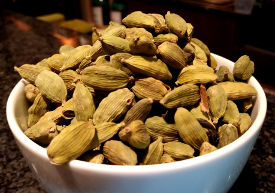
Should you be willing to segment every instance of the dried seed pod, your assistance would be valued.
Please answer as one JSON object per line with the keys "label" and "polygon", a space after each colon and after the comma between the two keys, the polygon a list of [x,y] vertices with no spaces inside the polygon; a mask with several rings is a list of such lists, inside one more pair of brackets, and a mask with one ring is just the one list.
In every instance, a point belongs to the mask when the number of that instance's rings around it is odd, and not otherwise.
{"label": "dried seed pod", "polygon": [[240,121],[239,130],[241,135],[245,133],[250,127],[252,123],[252,121],[250,115],[247,113],[240,113]]}
{"label": "dried seed pod", "polygon": [[158,48],[157,52],[160,56],[161,60],[166,63],[166,64],[172,68],[176,69],[180,69],[184,68],[187,64],[187,57],[184,51],[175,43],[167,42],[163,42],[162,44],[158,46]]}
{"label": "dried seed pod", "polygon": [[27,129],[24,133],[26,136],[35,142],[40,143],[38,144],[48,145],[51,141],[52,139],[58,135],[58,131],[57,131],[55,122],[54,122],[50,120],[48,121],[46,121],[39,123],[36,124]]}
{"label": "dried seed pod", "polygon": [[119,52],[126,53],[130,53],[131,51],[129,44],[130,42],[127,40],[123,38],[111,35],[107,36],[103,36],[99,38],[99,41],[101,41],[102,45],[103,48],[106,53],[111,55]]}
{"label": "dried seed pod", "polygon": [[38,75],[35,81],[35,84],[39,89],[42,95],[45,96],[53,102],[58,103],[63,103],[66,101],[67,93],[67,89],[65,84],[62,78],[52,71],[44,70]]}
{"label": "dried seed pod", "polygon": [[155,28],[156,23],[155,18],[147,14],[143,13],[140,11],[135,11],[129,14],[122,20],[122,25],[123,23],[126,27],[131,28],[133,27],[144,28],[152,30]]}
{"label": "dried seed pod", "polygon": [[123,120],[126,126],[131,123],[131,122],[135,120],[139,120],[144,121],[147,116],[150,112],[152,108],[152,106],[153,100],[150,98],[145,98],[143,99],[142,99],[135,104],[128,110]]}
{"label": "dried seed pod", "polygon": [[76,123],[68,126],[63,130],[52,140],[47,149],[47,154],[52,163],[55,164],[59,165],[75,159],[85,152],[94,148],[98,146],[99,144],[98,138],[97,136],[97,132],[91,121],[88,122],[80,121]]}
{"label": "dried seed pod", "polygon": [[136,165],[137,163],[137,154],[129,147],[124,144],[120,141],[112,140],[110,140],[106,142],[103,147],[103,154],[108,161],[112,164],[117,165]]}
{"label": "dried seed pod", "polygon": [[132,147],[139,149],[144,149],[148,147],[150,143],[150,136],[147,130],[146,126],[143,121],[139,120],[134,120],[124,128],[118,133],[120,139],[125,142],[129,143]]}
{"label": "dried seed pod", "polygon": [[122,88],[127,86],[128,83],[133,80],[133,77],[128,76],[124,71],[108,66],[105,66],[104,65],[100,66],[90,66],[85,68],[81,73],[81,79],[84,84],[95,89],[100,90],[110,91]]}
{"label": "dried seed pod", "polygon": [[78,68],[81,62],[89,56],[90,51],[91,53],[92,47],[91,45],[82,45],[84,46],[79,46],[74,49],[73,49],[65,54],[65,59],[64,57],[63,65],[60,70],[63,71],[69,69],[74,69]]}
{"label": "dried seed pod", "polygon": [[223,88],[219,85],[212,85],[214,86],[210,86],[207,90],[207,94],[209,98],[208,103],[210,111],[213,121],[214,124],[216,124],[220,118],[224,115],[227,105],[227,96]]}
{"label": "dried seed pod", "polygon": [[215,81],[219,82],[230,81],[234,82],[235,80],[233,75],[230,71],[227,66],[222,66],[224,65],[220,66],[218,70],[217,70],[215,74],[217,75],[217,80]]}
{"label": "dried seed pod", "polygon": [[92,34],[91,38],[92,42],[92,45],[94,45],[94,44],[102,34],[95,28],[97,27],[93,27],[92,30],[93,31]]}
{"label": "dried seed pod", "polygon": [[154,43],[158,46],[164,42],[168,42],[175,43],[175,45],[178,41],[178,36],[172,33],[168,33],[166,34],[159,34],[152,39],[154,39]]}
{"label": "dried seed pod", "polygon": [[81,155],[78,159],[84,161],[97,164],[103,164],[104,162],[104,155],[98,151],[94,151],[90,152],[89,151]]}
{"label": "dried seed pod", "polygon": [[153,37],[152,33],[151,33],[145,29],[143,28],[134,27],[130,28],[126,28],[125,33],[126,31],[126,35],[125,39],[131,41],[129,40],[133,39],[134,36],[146,36],[150,39],[153,39]]}
{"label": "dried seed pod", "polygon": [[165,16],[165,20],[167,25],[171,31],[172,32],[177,35],[178,35],[179,38],[183,38],[184,37],[187,30],[187,24],[185,20],[180,16],[179,15],[174,13],[170,13],[170,11],[169,10]]}
{"label": "dried seed pod", "polygon": [[103,31],[101,36],[100,37],[108,36],[111,35],[123,38],[125,38],[126,34],[125,29],[127,28],[123,25],[121,25],[117,23],[110,21],[111,25],[110,23],[109,26]]}
{"label": "dried seed pod", "polygon": [[87,121],[92,118],[95,111],[95,106],[94,102],[93,97],[90,91],[86,88],[82,82],[77,82],[76,85],[76,87],[73,94],[73,107],[76,119],[78,120],[76,121]]}
{"label": "dried seed pod", "polygon": [[123,61],[132,72],[136,74],[143,74],[161,80],[170,80],[172,79],[172,75],[168,68],[166,64],[159,59],[153,56],[142,56],[136,55],[124,60]]}
{"label": "dried seed pod", "polygon": [[254,62],[250,60],[249,56],[245,55],[243,55],[236,61],[234,65],[233,72],[234,77],[235,77],[241,80],[245,81],[249,79],[252,75],[254,72]]}
{"label": "dried seed pod", "polygon": [[253,105],[253,101],[252,97],[244,99],[243,98],[241,105],[243,111],[241,112],[246,113]]}
{"label": "dried seed pod", "polygon": [[212,68],[205,65],[191,65],[182,69],[179,74],[176,82],[175,83],[176,85],[181,84],[200,84],[211,83],[215,81],[217,77],[217,76]]}
{"label": "dried seed pod", "polygon": [[65,61],[65,56],[61,54],[56,54],[52,55],[51,57],[49,57],[47,61],[48,65],[52,71],[58,73],[60,72],[62,67],[63,67],[64,59]]}
{"label": "dried seed pod", "polygon": [[192,113],[191,113],[186,109],[182,107],[178,107],[176,111],[175,116],[174,114],[175,125],[182,140],[186,143],[190,145],[194,148],[199,150],[203,142],[207,141],[208,142],[209,140],[205,129],[204,129],[193,115]]}
{"label": "dried seed pod", "polygon": [[132,54],[136,55],[140,54],[143,55],[147,55],[152,56],[156,55],[157,48],[155,44],[154,43],[153,37],[151,38],[150,38],[146,35],[141,35],[139,36],[135,35],[131,40],[130,38],[129,45],[130,49]]}
{"label": "dried seed pod", "polygon": [[169,29],[167,25],[166,24],[165,18],[160,14],[152,13],[147,14],[151,16],[155,19],[155,24],[154,28],[156,33],[167,32],[169,32]]}
{"label": "dried seed pod", "polygon": [[217,62],[215,58],[214,58],[212,54],[210,54],[210,60],[208,60],[209,65],[211,68],[216,69],[217,67]]}
{"label": "dried seed pod", "polygon": [[61,124],[67,122],[69,120],[73,119],[75,117],[74,113],[73,104],[73,100],[72,98],[66,102],[65,103],[63,106],[60,106],[55,109],[51,111],[46,112],[39,120],[38,122],[42,122],[47,120],[51,120],[53,121],[57,124]]}
{"label": "dried seed pod", "polygon": [[103,49],[102,42],[98,40],[93,44],[93,45],[89,53],[88,57],[93,61],[95,61],[98,57],[103,55],[107,55],[106,51]]}
{"label": "dried seed pod", "polygon": [[110,56],[108,55],[101,55],[103,56],[99,56],[93,63],[92,61],[92,65],[99,65],[97,66],[101,65],[105,65],[110,66]]}
{"label": "dried seed pod", "polygon": [[112,92],[99,103],[99,105],[96,110],[93,117],[93,122],[96,126],[97,125],[104,122],[109,122],[118,120],[123,114],[125,114],[130,107],[133,101],[134,97],[134,93],[133,93],[127,88],[123,88]]}
{"label": "dried seed pod", "polygon": [[192,63],[195,57],[195,50],[194,45],[193,47],[190,43],[186,42],[182,47],[183,47],[182,50],[184,51],[187,58],[188,65],[189,63],[190,65],[191,61]]}
{"label": "dried seed pod", "polygon": [[39,90],[35,85],[31,84],[27,84],[24,89],[25,91],[26,98],[31,102],[33,103],[36,97],[40,92]]}
{"label": "dried seed pod", "polygon": [[151,77],[147,77],[149,78],[140,78],[135,80],[135,84],[132,88],[132,90],[138,98],[142,99],[145,98],[149,98],[153,99],[154,102],[157,102],[161,100],[171,89],[168,85],[165,84],[161,81]]}
{"label": "dried seed pod", "polygon": [[128,53],[117,53],[110,56],[110,64],[109,64],[110,66],[123,71],[128,75],[132,76],[133,75],[134,75],[128,67],[124,64],[123,64],[122,60],[124,60],[130,58],[132,55]]}
{"label": "dried seed pod", "polygon": [[18,72],[21,77],[22,78],[28,81],[29,83],[34,84],[37,77],[41,72],[45,70],[50,71],[50,69],[51,68],[37,65],[28,64],[24,64],[19,67],[14,67],[14,70]]}
{"label": "dried seed pod", "polygon": [[149,135],[153,138],[151,139],[155,140],[159,137],[162,137],[162,141],[165,143],[167,142],[174,141],[178,140],[178,133],[176,127],[175,129],[175,124],[168,123],[163,117],[158,116],[154,116],[146,119],[145,124],[147,128]]}
{"label": "dried seed pod", "polygon": [[126,125],[123,122],[118,124],[113,122],[104,122],[95,126],[95,127],[97,130],[99,141],[100,144],[105,142],[110,139],[116,134],[117,134],[119,130],[123,128]]}
{"label": "dried seed pod", "polygon": [[63,80],[65,84],[68,91],[73,91],[75,88],[77,80],[78,82],[81,78],[81,74],[80,76],[76,71],[72,70],[66,70],[60,73],[59,74],[59,75]]}
{"label": "dried seed pod", "polygon": [[195,151],[190,145],[177,141],[172,141],[170,142],[164,143],[164,147],[163,148],[165,153],[169,155],[174,159],[177,160],[181,160],[188,159],[194,157],[194,153]]}
{"label": "dried seed pod", "polygon": [[186,40],[189,41],[192,39],[194,28],[192,24],[190,23],[185,24],[187,25],[187,30],[185,36]]}
{"label": "dried seed pod", "polygon": [[236,127],[234,125],[230,124],[225,124],[221,126],[218,129],[219,138],[219,142],[217,148],[221,148],[231,143],[237,139],[238,139],[238,131]]}
{"label": "dried seed pod", "polygon": [[200,96],[199,87],[196,85],[188,84],[186,84],[175,88],[164,96],[160,101],[160,104],[169,109],[174,108],[186,106],[191,106],[195,104],[200,100]]}
{"label": "dried seed pod", "polygon": [[207,45],[205,44],[200,40],[196,38],[192,38],[191,41],[192,42],[199,46],[204,52],[208,60],[209,58],[210,60],[210,51]]}
{"label": "dried seed pod", "polygon": [[30,127],[36,124],[43,115],[49,110],[51,102],[50,101],[50,100],[43,96],[42,95],[40,92],[36,97],[32,105],[29,107],[28,112],[28,127]]}
{"label": "dried seed pod", "polygon": [[238,100],[248,98],[255,96],[257,96],[257,91],[253,86],[243,82],[233,82],[228,81],[224,82],[218,83],[224,90],[227,96],[228,100]]}
{"label": "dried seed pod", "polygon": [[161,158],[161,164],[167,163],[171,163],[176,161],[169,155],[165,153],[164,153]]}
{"label": "dried seed pod", "polygon": [[193,65],[207,65],[208,58],[207,57],[203,49],[199,46],[193,42],[190,42],[190,43],[195,49],[195,57],[193,61]]}
{"label": "dried seed pod", "polygon": [[70,45],[62,45],[59,49],[59,54],[66,55],[67,52],[69,52],[74,49],[74,47]]}
{"label": "dried seed pod", "polygon": [[202,119],[206,121],[212,125],[214,127],[213,123],[209,114],[209,113],[202,111],[200,105],[197,105],[193,106],[190,110],[190,111],[193,115],[195,117],[198,119]]}
{"label": "dried seed pod", "polygon": [[46,58],[42,60],[35,65],[40,66],[41,66],[45,67],[50,70],[47,60],[49,59],[47,58]]}
{"label": "dried seed pod", "polygon": [[216,150],[217,150],[217,148],[208,142],[203,142],[203,143],[200,148],[200,155],[199,153],[200,156],[203,155],[210,153]]}
{"label": "dried seed pod", "polygon": [[240,114],[237,106],[233,101],[229,100],[227,101],[227,105],[222,121],[228,124],[231,124],[237,127],[239,127],[240,118]]}
{"label": "dried seed pod", "polygon": [[149,146],[140,163],[140,165],[145,165],[160,164],[161,162],[161,158],[163,154],[163,148],[162,137],[158,137],[158,139],[151,143]]}

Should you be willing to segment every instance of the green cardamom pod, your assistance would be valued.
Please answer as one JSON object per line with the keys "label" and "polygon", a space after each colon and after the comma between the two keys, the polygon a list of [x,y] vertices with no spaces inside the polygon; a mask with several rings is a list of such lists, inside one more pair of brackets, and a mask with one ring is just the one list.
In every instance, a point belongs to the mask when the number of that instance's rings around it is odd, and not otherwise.
{"label": "green cardamom pod", "polygon": [[249,56],[245,55],[243,55],[236,61],[234,65],[233,72],[234,77],[235,77],[241,80],[245,81],[249,79],[252,75],[254,72],[254,62],[250,60]]}
{"label": "green cardamom pod", "polygon": [[190,145],[177,141],[173,141],[165,143],[164,144],[164,153],[165,153],[171,156],[173,159],[178,160],[182,160],[192,158],[194,157],[194,153],[195,151]]}
{"label": "green cardamom pod", "polygon": [[167,25],[171,31],[172,32],[177,35],[178,35],[179,38],[184,38],[185,35],[187,30],[187,24],[185,20],[179,15],[174,13],[170,13],[170,11],[169,10],[165,16],[165,20]]}
{"label": "green cardamom pod", "polygon": [[147,165],[160,164],[161,162],[161,158],[163,154],[163,148],[162,137],[158,137],[158,139],[151,143],[147,149],[146,153],[144,154],[140,163],[140,165]]}
{"label": "green cardamom pod", "polygon": [[219,138],[219,142],[217,148],[221,148],[231,143],[237,139],[238,139],[238,131],[236,127],[234,125],[230,124],[225,124],[221,126],[218,129]]}

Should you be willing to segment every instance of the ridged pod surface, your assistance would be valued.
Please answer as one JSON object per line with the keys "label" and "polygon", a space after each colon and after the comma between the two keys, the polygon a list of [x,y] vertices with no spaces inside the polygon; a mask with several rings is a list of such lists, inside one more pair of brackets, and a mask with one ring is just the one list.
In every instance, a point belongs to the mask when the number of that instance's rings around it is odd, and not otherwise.
{"label": "ridged pod surface", "polygon": [[184,38],[185,34],[187,30],[187,24],[185,20],[179,15],[174,13],[170,13],[170,11],[169,10],[165,16],[165,20],[167,25],[171,31],[172,32],[176,34],[180,38]]}

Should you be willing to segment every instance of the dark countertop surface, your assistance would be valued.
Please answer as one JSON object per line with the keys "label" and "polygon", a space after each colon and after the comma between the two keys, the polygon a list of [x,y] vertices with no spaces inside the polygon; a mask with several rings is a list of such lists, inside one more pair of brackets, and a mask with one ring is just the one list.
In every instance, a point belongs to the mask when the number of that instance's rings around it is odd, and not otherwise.
{"label": "dark countertop surface", "polygon": [[[34,64],[58,52],[60,46],[64,44],[69,44],[76,46],[91,43],[90,36],[82,34],[40,21],[28,16],[4,10],[0,11],[0,86],[1,99],[0,118],[0,193],[4,193],[15,192],[19,193],[24,192],[45,192],[33,175],[14,140],[6,119],[6,103],[9,95],[14,86],[21,78],[13,69],[14,66],[19,66],[23,64]],[[265,121],[256,143],[246,164],[242,172],[233,187],[231,188],[230,193],[243,192],[263,192],[268,193],[275,192],[275,122],[275,96],[266,92],[268,104],[268,108]]]}

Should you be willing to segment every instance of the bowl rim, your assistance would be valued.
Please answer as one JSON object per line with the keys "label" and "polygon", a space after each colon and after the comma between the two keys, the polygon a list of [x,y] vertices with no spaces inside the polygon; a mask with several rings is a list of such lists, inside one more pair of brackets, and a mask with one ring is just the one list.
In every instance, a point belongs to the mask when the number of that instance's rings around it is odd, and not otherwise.
{"label": "bowl rim", "polygon": [[[259,136],[258,135],[265,118],[267,109],[267,102],[265,94],[261,86],[253,75],[249,80],[249,84],[253,83],[253,85],[258,92],[257,101],[258,99],[260,103],[260,107],[256,115],[253,123],[249,129],[240,137],[236,140],[230,144],[222,148],[208,154],[180,161],[165,164],[147,165],[123,166],[119,165],[97,164],[87,162],[78,160],[73,160],[67,163],[63,164],[72,169],[72,168],[84,171],[91,170],[99,172],[104,172],[110,174],[116,175],[121,174],[135,175],[142,174],[152,174],[165,172],[170,171],[175,171],[182,168],[191,168],[221,158],[225,155],[235,150],[244,144],[255,135]],[[46,149],[45,149],[28,138],[22,131],[19,126],[15,117],[15,102],[18,95],[20,89],[24,83],[24,79],[21,79],[16,85],[10,94],[8,98],[6,109],[6,114],[8,123],[11,130],[17,142],[24,145],[24,147],[31,151],[38,156],[50,162],[47,155]],[[223,60],[231,65],[235,63],[223,57],[213,53],[211,53],[214,57]]]}

